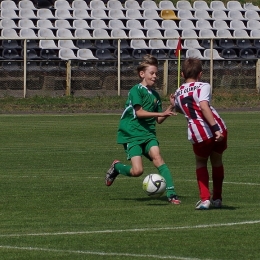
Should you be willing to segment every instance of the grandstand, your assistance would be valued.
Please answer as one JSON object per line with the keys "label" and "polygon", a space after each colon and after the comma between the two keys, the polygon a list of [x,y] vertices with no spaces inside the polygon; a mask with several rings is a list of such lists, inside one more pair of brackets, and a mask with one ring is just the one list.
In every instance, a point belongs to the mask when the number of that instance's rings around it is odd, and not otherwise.
{"label": "grandstand", "polygon": [[178,38],[181,37],[182,43],[181,59],[188,57],[198,57],[203,60],[204,68],[204,80],[208,80],[215,87],[231,87],[259,88],[257,62],[260,56],[260,8],[252,3],[241,4],[237,1],[229,1],[225,4],[221,1],[213,1],[209,3],[200,0],[191,2],[184,0],[175,1],[163,0],[157,2],[150,0],[43,0],[22,0],[18,1],[2,0],[0,4],[0,29],[1,33],[0,56],[0,96],[18,96],[45,95],[58,96],[74,94],[76,96],[88,96],[100,94],[113,95],[124,95],[131,86],[139,81],[134,69],[145,52],[156,56],[160,61],[159,71],[160,79],[157,85],[158,90],[166,94],[177,87],[177,58],[175,54]]}

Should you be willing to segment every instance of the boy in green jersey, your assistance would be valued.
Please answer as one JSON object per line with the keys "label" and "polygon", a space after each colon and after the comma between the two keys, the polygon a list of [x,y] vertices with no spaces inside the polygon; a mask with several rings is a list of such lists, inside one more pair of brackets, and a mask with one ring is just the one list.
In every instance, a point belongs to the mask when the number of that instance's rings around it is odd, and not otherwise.
{"label": "boy in green jersey", "polygon": [[156,135],[156,123],[161,124],[168,116],[176,115],[173,111],[173,106],[170,106],[162,113],[162,104],[159,94],[154,90],[152,88],[157,78],[158,68],[158,62],[156,58],[150,55],[145,55],[142,62],[137,66],[137,71],[142,83],[137,84],[130,89],[123,113],[120,120],[117,136],[117,143],[122,144],[127,155],[127,159],[130,160],[132,165],[125,165],[117,160],[114,161],[106,174],[105,183],[108,186],[112,185],[116,177],[120,174],[132,177],[138,177],[142,175],[144,170],[143,168],[142,155],[143,155],[153,162],[154,166],[158,169],[159,173],[165,178],[166,182],[167,197],[169,202],[173,204],[181,204],[175,191],[171,173],[160,154],[159,144]]}

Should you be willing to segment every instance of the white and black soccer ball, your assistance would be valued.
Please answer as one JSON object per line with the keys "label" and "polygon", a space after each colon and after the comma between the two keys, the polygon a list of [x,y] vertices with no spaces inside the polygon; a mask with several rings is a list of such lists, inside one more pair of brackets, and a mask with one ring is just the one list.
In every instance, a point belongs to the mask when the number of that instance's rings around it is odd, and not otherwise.
{"label": "white and black soccer ball", "polygon": [[160,175],[155,173],[153,173],[146,176],[143,181],[143,189],[146,193],[149,196],[155,198],[159,197],[163,195],[166,189],[166,182],[163,176]]}

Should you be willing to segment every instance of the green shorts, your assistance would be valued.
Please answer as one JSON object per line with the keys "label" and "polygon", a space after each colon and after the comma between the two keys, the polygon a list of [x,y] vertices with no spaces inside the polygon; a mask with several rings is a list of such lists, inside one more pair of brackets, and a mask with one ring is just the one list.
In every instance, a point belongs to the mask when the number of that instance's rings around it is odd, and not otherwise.
{"label": "green shorts", "polygon": [[158,143],[157,139],[151,139],[146,142],[142,143],[135,142],[131,143],[123,144],[125,151],[127,155],[127,160],[129,160],[133,157],[136,156],[140,156],[145,155],[143,156],[147,157],[150,161],[151,159],[149,155],[149,152],[152,146],[159,146],[159,141]]}

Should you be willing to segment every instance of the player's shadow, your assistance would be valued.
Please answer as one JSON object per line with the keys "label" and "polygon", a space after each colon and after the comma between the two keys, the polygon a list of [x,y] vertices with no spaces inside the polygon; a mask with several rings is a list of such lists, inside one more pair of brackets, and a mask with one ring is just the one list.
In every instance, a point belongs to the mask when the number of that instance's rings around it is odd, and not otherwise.
{"label": "player's shadow", "polygon": [[[125,200],[125,201],[129,200],[134,201],[132,200],[139,202],[145,202],[149,203],[146,205],[150,206],[154,206],[155,205],[160,206],[164,206],[169,204],[167,198],[168,197],[163,196],[162,197],[156,198],[146,197],[148,198],[122,198],[119,200]],[[161,204],[161,202],[166,202],[166,204]]]}

